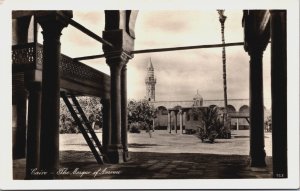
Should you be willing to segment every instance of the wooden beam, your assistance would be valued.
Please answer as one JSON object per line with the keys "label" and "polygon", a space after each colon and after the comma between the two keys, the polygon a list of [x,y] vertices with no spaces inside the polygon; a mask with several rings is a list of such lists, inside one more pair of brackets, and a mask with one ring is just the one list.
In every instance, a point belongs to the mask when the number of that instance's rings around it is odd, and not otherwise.
{"label": "wooden beam", "polygon": [[[187,46],[180,47],[162,48],[152,49],[136,50],[131,52],[131,54],[152,53],[155,52],[177,51],[180,50],[199,49],[204,48],[216,48],[226,46],[224,47],[233,46],[240,46],[245,44],[242,42],[238,42],[236,43],[227,43],[223,45],[224,44],[217,44],[205,45]],[[96,59],[105,57],[105,54],[100,54],[102,55],[96,55],[81,57],[74,58],[74,60],[79,61],[79,60],[83,60]]]}
{"label": "wooden beam", "polygon": [[71,25],[82,32],[94,39],[100,42],[101,43],[105,44],[111,47],[113,47],[113,45],[109,42],[105,40],[99,36],[82,25],[70,18],[60,15],[61,16]]}

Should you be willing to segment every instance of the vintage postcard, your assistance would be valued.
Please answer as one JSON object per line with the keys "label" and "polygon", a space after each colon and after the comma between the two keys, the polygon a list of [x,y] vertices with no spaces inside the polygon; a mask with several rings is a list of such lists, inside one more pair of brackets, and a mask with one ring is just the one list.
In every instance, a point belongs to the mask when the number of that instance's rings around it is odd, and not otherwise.
{"label": "vintage postcard", "polygon": [[2,78],[5,95],[2,100],[5,110],[1,113],[4,120],[1,135],[1,189],[134,189],[299,189],[299,13],[297,1],[260,4],[253,2],[234,6],[217,1],[205,5],[195,1],[185,1],[150,3],[102,3],[75,4],[67,1],[42,3],[35,1],[13,3],[3,0],[0,4],[2,21],[1,42],[1,55],[4,68]]}

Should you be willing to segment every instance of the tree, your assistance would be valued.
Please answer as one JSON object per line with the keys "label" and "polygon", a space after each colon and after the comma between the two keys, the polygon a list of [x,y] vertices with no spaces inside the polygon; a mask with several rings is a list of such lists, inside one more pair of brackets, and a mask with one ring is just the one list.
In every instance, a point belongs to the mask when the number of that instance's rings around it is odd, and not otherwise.
{"label": "tree", "polygon": [[[81,97],[77,97],[77,99],[85,114],[92,126],[92,127],[96,125],[100,128],[102,127],[102,106],[100,102],[100,98],[96,97],[80,96]],[[70,112],[62,99],[60,101],[60,133],[78,133],[79,131],[78,127]]]}
{"label": "tree", "polygon": [[156,111],[153,105],[150,104],[149,101],[145,100],[135,101],[137,100],[130,100],[128,103],[128,108],[127,106],[128,112],[128,121],[129,127],[130,125],[138,123],[141,129],[150,129],[151,125],[152,127],[152,122],[156,115]]}
{"label": "tree", "polygon": [[225,24],[224,26],[227,17],[224,14],[225,10],[217,10],[217,11],[219,15],[219,20],[221,24],[221,30],[222,46],[223,44],[222,51],[222,57],[223,75],[223,80],[224,98],[224,121],[225,127],[227,132],[225,136],[229,138],[230,136],[231,138],[230,125],[230,119],[228,118],[227,105],[228,107],[227,100],[227,81],[226,74],[227,76],[226,69],[226,59],[225,42],[225,38],[224,34]]}

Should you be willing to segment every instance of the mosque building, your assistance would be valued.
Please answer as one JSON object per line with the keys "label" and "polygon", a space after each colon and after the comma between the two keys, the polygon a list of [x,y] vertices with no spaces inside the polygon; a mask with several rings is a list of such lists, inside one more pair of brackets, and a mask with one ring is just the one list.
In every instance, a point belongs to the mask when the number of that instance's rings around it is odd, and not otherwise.
{"label": "mosque building", "polygon": [[[177,134],[177,130],[182,133],[187,131],[185,130],[191,130],[195,131],[201,124],[200,116],[195,116],[193,113],[193,109],[196,108],[204,109],[204,108],[217,106],[222,110],[224,107],[224,100],[220,99],[212,100],[204,100],[197,89],[197,92],[191,100],[183,101],[161,101],[156,99],[155,94],[155,87],[157,80],[154,74],[154,69],[153,64],[151,58],[147,66],[147,73],[145,78],[146,92],[146,98],[157,110],[157,116],[154,121],[154,125],[155,129],[167,129],[171,132],[173,129]],[[245,129],[249,129],[249,124],[248,120],[249,116],[249,99],[228,99],[228,105],[227,109],[228,113],[231,123],[231,129],[241,130]]]}

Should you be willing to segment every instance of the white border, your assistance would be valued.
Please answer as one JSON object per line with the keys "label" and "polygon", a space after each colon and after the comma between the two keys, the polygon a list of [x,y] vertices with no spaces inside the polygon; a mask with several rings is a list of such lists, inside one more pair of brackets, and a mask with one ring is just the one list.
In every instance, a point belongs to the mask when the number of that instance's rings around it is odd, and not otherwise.
{"label": "white border", "polygon": [[[3,94],[0,103],[3,108],[1,108],[1,124],[0,138],[1,142],[0,147],[1,152],[0,173],[0,189],[72,189],[103,189],[107,188],[122,189],[130,189],[134,188],[139,189],[206,189],[210,188],[219,189],[283,189],[288,188],[292,189],[299,188],[299,9],[299,4],[298,0],[267,0],[263,1],[259,0],[228,0],[224,1],[218,0],[203,1],[191,0],[162,0],[155,2],[150,0],[112,1],[93,0],[74,3],[74,0],[57,0],[47,1],[29,0],[25,1],[19,0],[5,0],[0,7],[1,28],[0,33],[1,42],[0,45],[1,69],[0,71],[1,89],[4,88]],[[128,9],[151,10],[184,10],[219,9],[287,9],[288,47],[288,154],[288,179],[242,179],[226,180],[222,179],[208,180],[199,179],[195,180],[75,180],[62,180],[38,181],[12,180],[12,157],[11,146],[12,142],[11,137],[11,123],[11,64],[11,47],[11,10],[49,9],[82,10],[97,10],[101,11],[107,9]]]}

